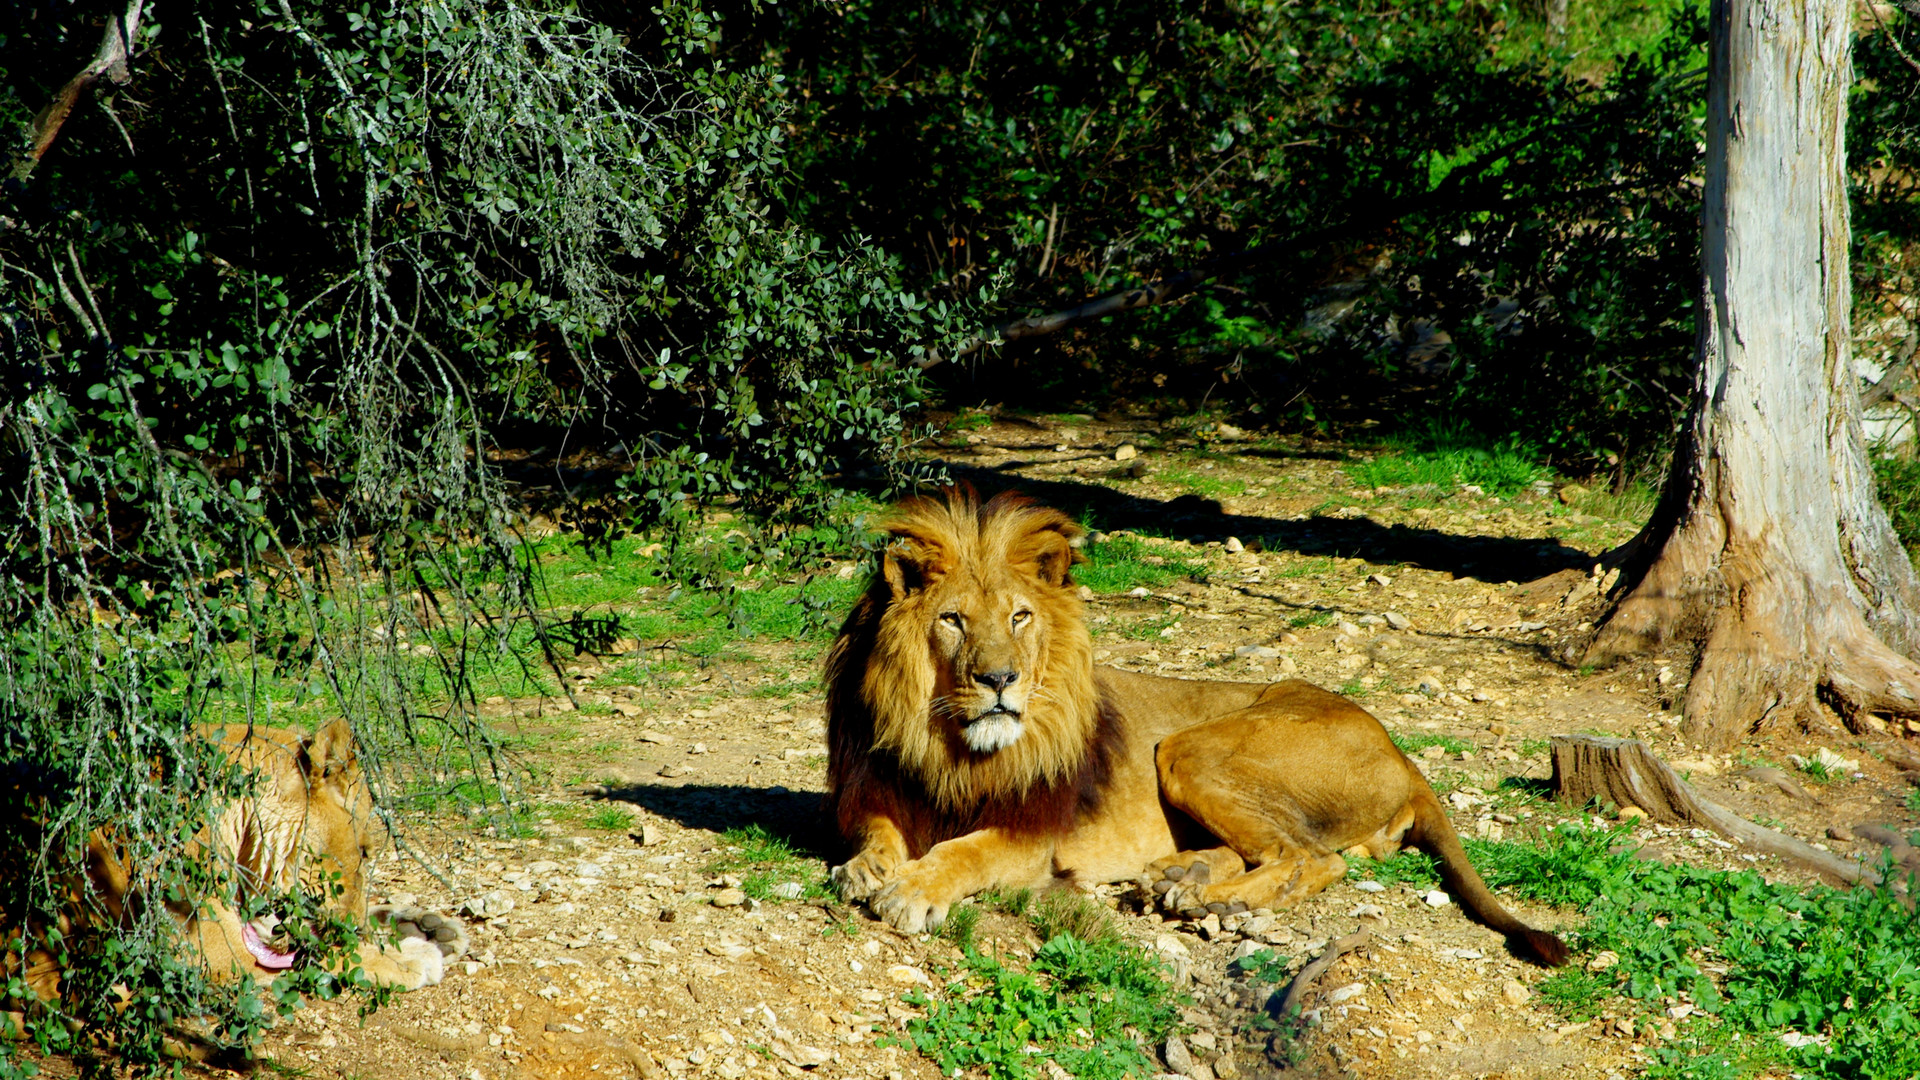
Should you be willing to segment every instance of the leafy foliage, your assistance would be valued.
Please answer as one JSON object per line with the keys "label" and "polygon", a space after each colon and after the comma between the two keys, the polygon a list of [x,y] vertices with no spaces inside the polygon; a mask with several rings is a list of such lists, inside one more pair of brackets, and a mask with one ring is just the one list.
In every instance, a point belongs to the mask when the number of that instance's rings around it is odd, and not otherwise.
{"label": "leafy foliage", "polygon": [[[1465,840],[1470,856],[1490,884],[1527,899],[1578,909],[1587,916],[1576,936],[1581,949],[1614,951],[1619,962],[1603,971],[1563,973],[1540,988],[1548,1000],[1590,1015],[1595,995],[1618,994],[1655,1012],[1673,999],[1688,1001],[1706,1016],[1690,1022],[1682,1039],[1660,1047],[1653,1076],[1738,1075],[1757,1038],[1774,1047],[1782,1030],[1818,1037],[1825,1042],[1780,1050],[1780,1056],[1808,1076],[1891,1078],[1913,1076],[1920,1065],[1920,970],[1912,961],[1920,942],[1900,894],[1889,888],[1834,889],[1769,883],[1754,871],[1729,872],[1637,860],[1623,829],[1582,828],[1569,823],[1542,835],[1536,845]],[[1414,860],[1403,855],[1376,867],[1396,867]],[[1727,1036],[1744,1035],[1744,1049]]]}
{"label": "leafy foliage", "polygon": [[[1264,244],[1271,257],[1193,301],[1057,340],[1015,346],[1004,360],[1033,372],[1027,386],[1096,395],[1108,386],[1187,393],[1238,382],[1267,413],[1299,420],[1371,410],[1402,395],[1454,408],[1482,429],[1519,433],[1554,459],[1589,464],[1657,449],[1669,435],[1688,350],[1697,225],[1692,173],[1704,42],[1698,13],[1684,5],[1632,4],[1635,18],[1582,29],[1606,36],[1632,21],[1633,40],[1610,40],[1569,74],[1569,53],[1504,44],[1504,28],[1524,21],[1519,6],[1451,3],[1443,14],[1370,0],[1281,5],[1191,0],[1147,9],[1101,2],[1077,7],[854,4],[781,8],[730,44],[744,55],[779,54],[799,103],[792,159],[809,181],[794,193],[793,212],[826,234],[868,234],[904,259],[930,290],[965,288],[996,269],[1011,274],[1008,297],[1029,311]],[[892,164],[883,175],[867,166],[879,154]]]}
{"label": "leafy foliage", "polygon": [[[141,863],[167,867],[237,786],[201,748],[195,725],[216,719],[271,724],[328,713],[351,718],[377,793],[513,794],[521,774],[477,713],[475,668],[554,663],[559,647],[590,645],[615,627],[586,613],[558,626],[543,617],[537,567],[517,535],[527,506],[505,472],[528,448],[556,467],[580,506],[612,496],[614,518],[676,523],[699,501],[731,497],[775,523],[817,517],[831,502],[829,474],[893,470],[919,388],[906,357],[960,333],[956,298],[927,305],[904,290],[884,252],[822,241],[780,218],[785,106],[777,73],[720,62],[712,18],[675,6],[638,40],[576,11],[534,2],[296,6],[289,0],[147,7],[122,83],[97,82],[38,159],[12,140],[0,217],[0,624],[0,766],[8,777],[12,844],[0,911],[47,920],[90,829],[116,822]],[[133,1062],[152,1058],[162,1017],[203,1016],[244,1044],[260,1017],[170,960],[167,916],[155,903],[112,949],[68,951],[75,995],[128,986],[133,1008],[81,1001],[80,1040],[106,1040]],[[27,123],[92,54],[102,33],[92,6],[51,4],[0,20],[0,119]],[[711,545],[674,544],[668,560],[689,577],[727,569]],[[33,1018],[32,1035],[60,1041],[50,1013]]]}
{"label": "leafy foliage", "polygon": [[[941,1071],[979,1070],[995,1080],[1013,1080],[1036,1075],[1040,1062],[1050,1059],[1076,1078],[1151,1077],[1158,1067],[1129,1032],[1138,1032],[1148,1044],[1159,1044],[1179,1021],[1164,965],[1118,936],[1098,908],[1080,898],[1043,894],[1031,914],[1035,928],[1046,938],[1023,972],[977,950],[966,934],[960,976],[937,1001],[918,995],[909,1000],[928,1009],[927,1017],[908,1022],[908,1035],[914,1045],[939,1064]],[[1088,936],[1058,929],[1067,924]]]}

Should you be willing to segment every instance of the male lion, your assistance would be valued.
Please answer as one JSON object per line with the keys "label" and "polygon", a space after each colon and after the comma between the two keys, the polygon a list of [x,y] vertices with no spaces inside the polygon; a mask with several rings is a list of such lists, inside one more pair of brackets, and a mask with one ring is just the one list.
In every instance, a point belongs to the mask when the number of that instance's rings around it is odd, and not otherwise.
{"label": "male lion", "polygon": [[988,887],[1146,879],[1166,909],[1189,917],[1291,905],[1344,875],[1343,851],[1382,857],[1410,843],[1437,857],[1443,882],[1468,912],[1545,965],[1563,963],[1567,947],[1551,933],[1531,929],[1501,907],[1474,869],[1431,788],[1374,717],[1341,697],[1298,680],[1268,685],[1177,680],[1096,667],[1071,571],[1080,528],[1063,514],[1005,493],[981,505],[970,492],[948,491],[944,499],[909,499],[884,527],[891,535],[872,583],[844,624],[826,664],[830,807],[855,854],[833,874],[847,898],[866,900],[878,916],[907,933],[938,927],[953,903]]}
{"label": "male lion", "polygon": [[[374,815],[371,795],[358,764],[351,729],[338,718],[309,737],[288,729],[231,725],[202,727],[201,732],[243,769],[260,774],[255,791],[226,807],[208,830],[188,843],[189,857],[208,856],[232,868],[236,895],[212,895],[163,901],[180,928],[182,941],[215,979],[249,976],[268,983],[298,958],[275,944],[275,916],[243,921],[238,911],[248,898],[301,885],[319,896],[339,885],[330,907],[358,920],[371,917],[376,928],[352,960],[373,983],[411,989],[441,982],[447,960],[463,954],[468,944],[456,921],[422,910],[381,906],[369,913],[366,902],[367,863],[385,832]],[[89,839],[85,872],[94,900],[108,919],[125,920],[133,907],[153,900],[140,868],[129,866],[113,839],[97,830]],[[24,981],[34,995],[49,1002],[59,994],[60,967],[44,950],[28,953]],[[95,918],[74,881],[75,907],[62,921]],[[392,944],[377,941],[397,929],[404,932]]]}

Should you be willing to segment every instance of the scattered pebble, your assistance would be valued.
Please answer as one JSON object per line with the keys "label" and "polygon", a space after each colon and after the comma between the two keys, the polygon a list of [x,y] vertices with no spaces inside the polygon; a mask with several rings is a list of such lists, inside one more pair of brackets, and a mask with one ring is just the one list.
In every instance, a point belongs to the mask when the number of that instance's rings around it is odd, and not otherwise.
{"label": "scattered pebble", "polygon": [[1442,890],[1433,890],[1426,893],[1422,898],[1427,905],[1438,908],[1446,906],[1452,902],[1451,896]]}

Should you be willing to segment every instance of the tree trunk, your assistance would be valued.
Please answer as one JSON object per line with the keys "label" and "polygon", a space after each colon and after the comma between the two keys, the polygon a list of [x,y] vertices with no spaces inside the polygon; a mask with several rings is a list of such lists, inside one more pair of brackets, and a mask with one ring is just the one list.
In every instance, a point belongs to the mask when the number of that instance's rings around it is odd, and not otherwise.
{"label": "tree trunk", "polygon": [[1697,650],[1684,701],[1684,731],[1697,743],[1718,747],[1778,722],[1819,725],[1830,707],[1858,731],[1871,715],[1920,716],[1920,667],[1908,659],[1920,642],[1920,583],[1876,496],[1860,423],[1859,388],[1849,351],[1849,232],[1844,147],[1846,94],[1851,76],[1847,0],[1713,0],[1711,27],[1702,285],[1697,312],[1698,371],[1692,412],[1654,519],[1617,557],[1624,573],[1617,604],[1588,646],[1584,662],[1598,666],[1669,648]]}
{"label": "tree trunk", "polygon": [[1558,46],[1565,43],[1568,28],[1569,0],[1545,0],[1544,11],[1548,39],[1551,44]]}

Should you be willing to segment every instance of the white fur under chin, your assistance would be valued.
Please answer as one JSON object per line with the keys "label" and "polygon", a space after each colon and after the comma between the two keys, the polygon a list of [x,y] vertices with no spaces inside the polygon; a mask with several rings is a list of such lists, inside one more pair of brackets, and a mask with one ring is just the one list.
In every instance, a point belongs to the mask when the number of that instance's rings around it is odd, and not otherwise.
{"label": "white fur under chin", "polygon": [[963,738],[971,749],[980,753],[990,753],[1011,745],[1021,737],[1024,731],[1024,724],[1016,715],[1005,713],[982,716],[962,729]]}

